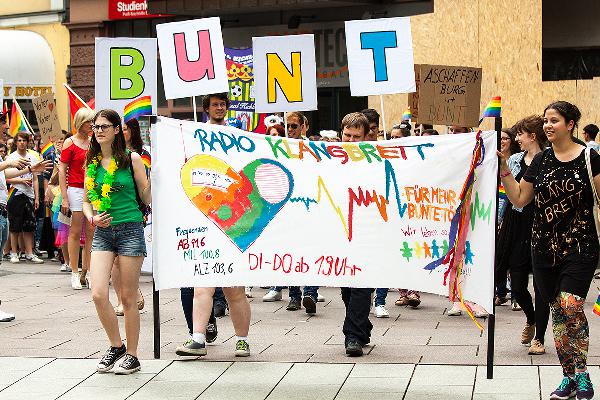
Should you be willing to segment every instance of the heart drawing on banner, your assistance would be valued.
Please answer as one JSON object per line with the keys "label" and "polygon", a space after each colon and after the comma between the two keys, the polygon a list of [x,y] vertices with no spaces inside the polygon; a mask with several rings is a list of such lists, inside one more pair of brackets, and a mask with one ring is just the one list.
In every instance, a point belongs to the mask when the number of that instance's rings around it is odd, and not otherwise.
{"label": "heart drawing on banner", "polygon": [[181,181],[184,191],[193,204],[224,232],[242,252],[248,249],[290,198],[293,190],[294,182],[293,177],[289,170],[279,162],[264,158],[251,161],[238,172],[223,160],[209,155],[202,154],[191,157],[181,168]]}
{"label": "heart drawing on banner", "polygon": [[48,105],[48,109],[52,112],[52,111],[54,107],[54,103],[50,102]]}

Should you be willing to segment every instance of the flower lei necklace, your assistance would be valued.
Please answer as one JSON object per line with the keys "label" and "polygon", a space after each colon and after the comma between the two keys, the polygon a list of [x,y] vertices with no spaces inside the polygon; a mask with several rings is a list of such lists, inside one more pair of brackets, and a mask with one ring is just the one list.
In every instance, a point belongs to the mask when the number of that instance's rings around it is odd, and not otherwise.
{"label": "flower lei necklace", "polygon": [[100,153],[87,167],[85,180],[85,184],[88,191],[88,199],[96,211],[102,212],[107,211],[111,205],[111,201],[110,194],[112,190],[112,185],[115,177],[115,173],[118,167],[114,157],[111,157],[111,159],[104,175],[100,189],[100,194],[96,187],[95,179],[96,180],[98,164],[103,159]]}

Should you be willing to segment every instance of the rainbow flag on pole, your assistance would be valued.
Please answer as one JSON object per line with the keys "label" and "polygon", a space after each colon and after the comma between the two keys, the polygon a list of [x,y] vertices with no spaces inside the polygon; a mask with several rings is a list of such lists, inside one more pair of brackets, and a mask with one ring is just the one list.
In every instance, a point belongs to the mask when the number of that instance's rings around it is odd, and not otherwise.
{"label": "rainbow flag on pole", "polygon": [[491,118],[500,117],[501,115],[501,97],[499,96],[494,96],[487,105],[480,119],[479,124],[480,122],[480,125],[484,118]]}
{"label": "rainbow flag on pole", "polygon": [[412,114],[409,106],[403,113],[402,117],[402,121],[404,121],[411,120],[412,116]]}
{"label": "rainbow flag on pole", "polygon": [[13,101],[11,113],[10,123],[8,132],[11,137],[15,137],[17,133],[23,131],[31,133],[28,127],[24,116],[16,100],[13,97]]}
{"label": "rainbow flag on pole", "polygon": [[145,96],[138,98],[126,105],[124,109],[124,117],[123,115],[124,122],[126,122],[133,118],[138,119],[142,116],[152,114],[152,109],[151,96]]}
{"label": "rainbow flag on pole", "polygon": [[54,146],[53,142],[49,142],[44,146],[42,147],[41,152],[42,157],[44,158],[50,154],[54,150]]}
{"label": "rainbow flag on pole", "polygon": [[[82,100],[65,82],[64,87],[66,88],[69,100],[69,106],[71,118],[71,133],[75,134],[76,132],[73,119],[76,112],[81,108],[85,107],[91,110],[94,109]],[[90,103],[94,101],[93,98]]]}
{"label": "rainbow flag on pole", "polygon": [[598,298],[594,306],[593,311],[595,314],[600,316],[600,295],[599,293]]}

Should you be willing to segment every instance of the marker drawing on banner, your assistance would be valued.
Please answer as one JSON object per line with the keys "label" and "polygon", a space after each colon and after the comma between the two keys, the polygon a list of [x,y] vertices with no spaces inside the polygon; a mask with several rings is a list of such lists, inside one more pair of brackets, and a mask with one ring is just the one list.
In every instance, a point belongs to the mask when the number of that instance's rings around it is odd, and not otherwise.
{"label": "marker drawing on banner", "polygon": [[158,43],[161,56],[161,62],[165,95],[167,99],[190,97],[214,93],[228,92],[228,84],[224,50],[220,21],[218,17],[208,18],[161,24],[156,26]]}
{"label": "marker drawing on banner", "polygon": [[130,115],[129,118],[138,118],[143,115],[149,115],[157,111],[157,56],[156,39],[138,38],[96,38],[95,45],[95,105],[98,110],[108,108],[113,109],[122,114],[131,114],[132,107],[136,111],[135,116]]}
{"label": "marker drawing on banner", "polygon": [[[464,134],[454,137],[412,137],[389,141],[350,143],[318,142],[260,135],[234,128],[159,117],[152,129],[152,143],[161,151],[154,154],[153,185],[156,195],[153,199],[154,275],[158,289],[188,286],[226,286],[267,282],[285,286],[301,284],[327,286],[371,287],[400,286],[445,295],[459,290],[465,298],[491,310],[493,301],[493,255],[495,187],[487,182],[495,182],[497,171],[494,132]],[[315,236],[328,238],[326,248],[315,244]],[[445,256],[454,257],[452,264],[443,264]],[[446,274],[452,274],[455,280],[445,280]]]}
{"label": "marker drawing on banner", "polygon": [[253,50],[255,93],[255,108],[257,112],[266,113],[292,111],[304,111],[317,109],[317,96],[314,34],[270,37],[253,37]]}
{"label": "marker drawing on banner", "polygon": [[352,96],[364,96],[415,92],[415,85],[412,42],[410,22],[408,17],[347,21],[345,23],[348,66],[351,92]]}
{"label": "marker drawing on banner", "polygon": [[54,93],[48,93],[32,100],[34,110],[38,124],[39,131],[41,136],[41,142],[46,144],[57,140],[62,134],[62,132],[55,104]]}

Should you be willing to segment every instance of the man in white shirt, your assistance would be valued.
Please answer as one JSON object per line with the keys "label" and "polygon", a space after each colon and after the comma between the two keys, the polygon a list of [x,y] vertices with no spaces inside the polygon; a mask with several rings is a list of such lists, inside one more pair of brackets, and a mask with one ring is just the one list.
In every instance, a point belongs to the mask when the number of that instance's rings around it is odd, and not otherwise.
{"label": "man in white shirt", "polygon": [[600,148],[600,144],[595,141],[597,135],[599,131],[599,127],[594,124],[589,124],[583,128],[583,136],[584,140],[588,147],[592,148],[593,149],[597,152],[598,152]]}

